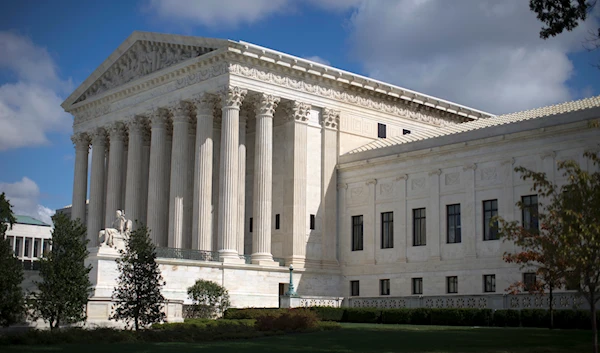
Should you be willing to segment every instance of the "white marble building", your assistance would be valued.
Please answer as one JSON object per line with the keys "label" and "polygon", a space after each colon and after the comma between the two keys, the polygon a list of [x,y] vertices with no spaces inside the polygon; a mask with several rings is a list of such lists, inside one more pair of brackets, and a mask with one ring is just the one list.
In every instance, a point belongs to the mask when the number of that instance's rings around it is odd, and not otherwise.
{"label": "white marble building", "polygon": [[[288,281],[287,265],[294,264],[297,291],[302,296],[358,298],[448,295],[448,283],[460,295],[484,294],[484,275],[494,275],[496,295],[521,275],[517,268],[502,263],[501,254],[513,246],[497,240],[483,240],[483,201],[498,200],[485,204],[508,219],[521,215],[513,203],[532,192],[511,170],[519,164],[554,173],[557,159],[568,157],[580,158],[583,150],[597,145],[598,130],[587,129],[586,121],[600,117],[599,97],[501,117],[248,43],[225,40],[141,32],[134,32],[63,102],[63,108],[74,116],[75,169],[71,215],[87,223],[97,307],[88,310],[91,319],[105,317],[116,274],[115,255],[98,251],[98,231],[112,225],[116,210],[124,210],[127,218],[146,224],[161,253],[160,263],[167,285],[164,292],[170,300],[185,300],[187,287],[200,277],[217,281],[229,288],[234,306],[275,306]],[[452,244],[447,244],[447,205],[460,205],[449,209],[462,228],[453,227]],[[413,213],[420,215],[422,247],[413,243]],[[422,292],[413,290],[413,278],[421,278]]]}

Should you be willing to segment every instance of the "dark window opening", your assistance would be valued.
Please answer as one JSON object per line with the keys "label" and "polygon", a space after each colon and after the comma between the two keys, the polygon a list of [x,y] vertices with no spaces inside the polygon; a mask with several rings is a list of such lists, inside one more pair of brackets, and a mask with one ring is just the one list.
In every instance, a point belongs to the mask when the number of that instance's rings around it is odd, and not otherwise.
{"label": "dark window opening", "polygon": [[384,279],[380,280],[380,295],[390,295],[390,280],[388,279]]}
{"label": "dark window opening", "polygon": [[249,219],[249,232],[252,233],[253,231],[253,219],[251,216]]}
{"label": "dark window opening", "polygon": [[280,214],[276,214],[275,221],[275,229],[280,229]]}
{"label": "dark window opening", "polygon": [[381,214],[381,249],[393,248],[393,212],[386,212]]}
{"label": "dark window opening", "polygon": [[315,229],[315,216],[316,215],[312,214],[310,216],[310,229],[313,230]]}
{"label": "dark window opening", "polygon": [[403,135],[411,134],[411,131],[406,129],[403,129],[402,134],[403,132]]}
{"label": "dark window opening", "polygon": [[350,281],[350,296],[359,296],[359,281]]}
{"label": "dark window opening", "polygon": [[496,290],[496,286],[495,275],[484,275],[484,292],[495,292]]}
{"label": "dark window opening", "polygon": [[447,243],[461,243],[461,215],[460,204],[455,204],[451,205],[447,205]]}
{"label": "dark window opening", "polygon": [[352,251],[359,251],[363,250],[363,216],[362,215],[358,216],[352,216]]}
{"label": "dark window opening", "polygon": [[539,229],[538,222],[538,206],[537,195],[522,196],[522,220],[523,228],[527,230],[532,230],[534,231]]}
{"label": "dark window opening", "polygon": [[412,281],[412,294],[423,294],[423,279],[421,278],[413,278]]}
{"label": "dark window opening", "polygon": [[413,209],[413,246],[422,246],[426,245],[426,208],[420,208],[418,209]]}
{"label": "dark window opening", "polygon": [[495,198],[495,200],[491,200],[483,201],[483,222],[484,240],[498,240],[498,222],[496,221],[492,222],[492,218],[498,215],[498,202]]}
{"label": "dark window opening", "polygon": [[458,281],[457,276],[449,276],[451,277],[447,277],[447,293],[457,293],[458,291]]}
{"label": "dark window opening", "polygon": [[378,138],[386,138],[386,125],[381,123],[378,123]]}

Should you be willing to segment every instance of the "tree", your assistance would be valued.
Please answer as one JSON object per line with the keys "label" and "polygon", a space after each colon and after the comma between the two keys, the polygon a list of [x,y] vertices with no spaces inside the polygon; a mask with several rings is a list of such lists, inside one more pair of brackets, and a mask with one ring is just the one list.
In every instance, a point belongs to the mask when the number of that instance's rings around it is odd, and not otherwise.
{"label": "tree", "polygon": [[193,303],[192,312],[194,317],[207,318],[211,319],[223,314],[230,306],[230,299],[227,289],[226,289],[217,283],[201,279],[196,281],[194,285],[188,288],[187,292],[189,297]]}
{"label": "tree", "polygon": [[21,264],[14,254],[10,243],[6,236],[6,231],[13,226],[16,220],[12,212],[12,206],[6,198],[4,192],[0,196],[0,326],[8,326],[17,322],[21,319],[24,312],[24,299],[21,285],[23,278],[23,269]]}
{"label": "tree", "polygon": [[58,213],[52,217],[54,228],[52,232],[51,250],[46,257],[40,260],[40,272],[41,282],[36,283],[38,290],[32,294],[34,300],[31,306],[33,319],[41,318],[49,323],[52,330],[59,328],[63,324],[67,324],[85,321],[87,317],[85,308],[91,291],[89,276],[91,265],[86,266],[84,262],[89,253],[87,252],[86,227],[78,220],[70,220],[67,215]]}
{"label": "tree", "polygon": [[[545,39],[556,36],[564,31],[571,31],[580,25],[580,23],[586,20],[596,4],[596,0],[530,0],[530,10],[535,12],[538,19],[546,25],[540,31],[540,38]],[[600,28],[595,32],[591,32],[586,47],[589,50],[594,50],[600,47]]]}
{"label": "tree", "polygon": [[580,279],[578,290],[587,301],[590,307],[593,335],[593,352],[598,353],[598,335],[596,321],[596,305],[600,296],[600,158],[596,152],[587,152],[583,155],[590,162],[590,171],[582,169],[578,163],[571,160],[558,162],[558,168],[566,179],[566,183],[560,187],[548,180],[544,173],[536,173],[523,168],[517,168],[523,173],[522,178],[533,180],[533,189],[548,200],[545,211],[542,228],[552,240],[547,242],[553,244],[540,247],[542,265],[548,264],[551,269],[561,266],[564,272],[554,274],[564,279],[568,276],[573,278]]}
{"label": "tree", "polygon": [[125,250],[120,250],[121,257],[117,261],[119,273],[118,284],[113,293],[113,299],[117,302],[114,314],[110,319],[117,320],[124,320],[129,324],[132,320],[135,330],[153,323],[162,322],[166,317],[162,310],[165,300],[160,290],[165,284],[156,260],[156,248],[150,239],[148,229],[144,226],[140,226],[131,233],[127,241]]}
{"label": "tree", "polygon": [[[525,283],[521,281],[516,282],[509,287],[508,291],[514,294],[523,291],[527,291],[532,294],[536,293],[544,295],[547,289],[549,297],[550,328],[554,328],[554,306],[553,293],[555,289],[560,288],[565,284],[566,270],[567,265],[564,259],[559,256],[559,249],[558,234],[562,231],[560,222],[552,213],[538,212],[531,216],[539,221],[540,227],[525,227],[516,221],[509,222],[500,217],[496,217],[493,222],[498,221],[500,226],[500,235],[504,240],[513,242],[520,250],[515,253],[505,253],[503,257],[505,262],[519,264],[521,269],[536,269],[536,283]],[[537,173],[518,166],[515,171],[521,173],[521,177],[525,180],[530,179],[539,180],[546,176],[542,173]],[[539,196],[547,197],[554,189],[550,187],[545,189],[534,183],[533,190],[537,192]],[[516,204],[523,210],[526,206],[520,201]]]}

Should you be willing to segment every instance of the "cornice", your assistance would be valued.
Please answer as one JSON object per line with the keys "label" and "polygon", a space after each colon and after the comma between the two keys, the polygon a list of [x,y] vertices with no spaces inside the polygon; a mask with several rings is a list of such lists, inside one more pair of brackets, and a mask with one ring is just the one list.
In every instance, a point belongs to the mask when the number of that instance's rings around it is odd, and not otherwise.
{"label": "cornice", "polygon": [[303,73],[291,68],[263,62],[257,59],[229,53],[228,57],[230,74],[252,79],[278,86],[315,95],[385,113],[394,115],[434,126],[444,126],[473,120],[463,116],[439,110],[439,109],[384,94],[379,92],[371,91],[340,82],[335,82],[325,77],[319,77],[311,73]]}

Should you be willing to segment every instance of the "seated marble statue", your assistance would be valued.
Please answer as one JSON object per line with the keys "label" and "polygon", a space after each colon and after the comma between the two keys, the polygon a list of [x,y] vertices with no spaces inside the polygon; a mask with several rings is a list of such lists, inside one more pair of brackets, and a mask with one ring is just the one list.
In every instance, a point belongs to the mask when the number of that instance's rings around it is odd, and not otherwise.
{"label": "seated marble statue", "polygon": [[105,245],[106,246],[116,248],[122,246],[116,246],[115,242],[116,238],[122,240],[123,242],[127,240],[132,229],[132,221],[125,218],[123,211],[117,209],[116,214],[116,218],[113,223],[113,227],[104,229],[99,232],[99,240],[101,240],[101,246]]}

